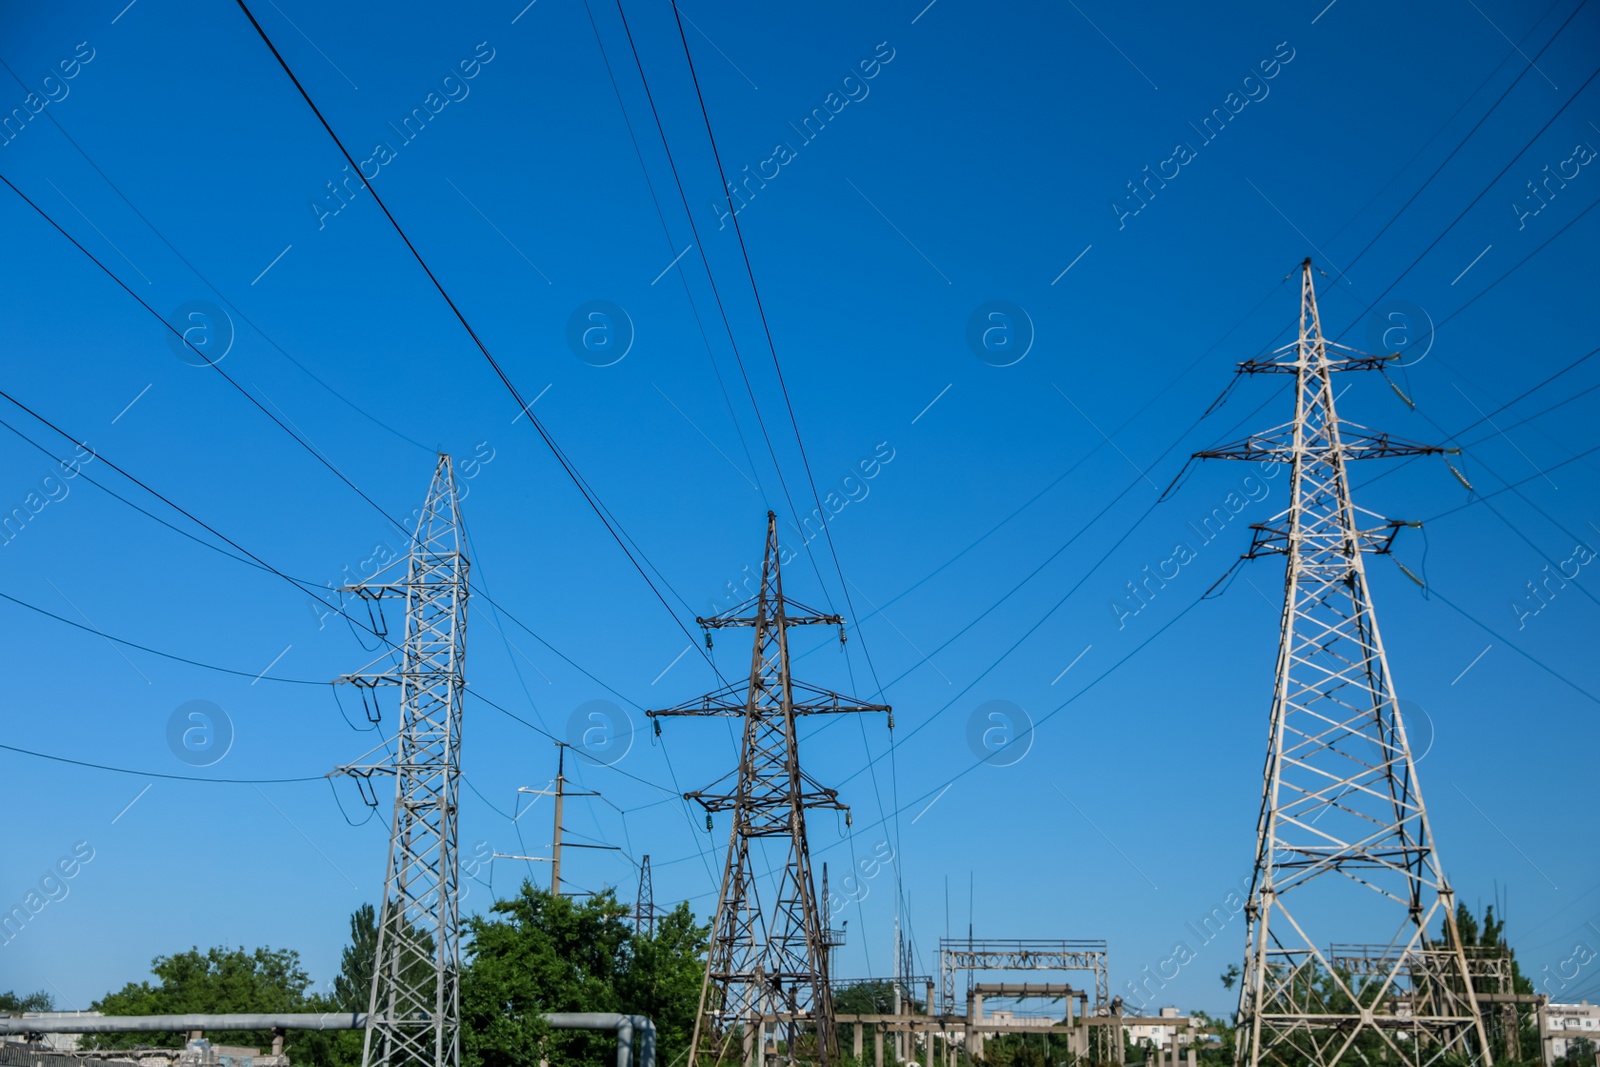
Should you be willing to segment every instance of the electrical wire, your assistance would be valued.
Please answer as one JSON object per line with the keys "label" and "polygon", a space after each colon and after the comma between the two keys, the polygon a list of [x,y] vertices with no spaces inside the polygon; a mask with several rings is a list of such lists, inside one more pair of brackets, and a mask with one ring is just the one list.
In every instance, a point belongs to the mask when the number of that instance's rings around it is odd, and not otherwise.
{"label": "electrical wire", "polygon": [[89,762],[4,744],[0,744],[0,750],[52,762],[121,774],[168,780],[188,781],[218,784],[280,784],[310,782],[322,779],[325,775],[273,778],[217,778],[189,775],[183,775]]}
{"label": "electrical wire", "polygon": [[[728,341],[785,499],[795,520],[800,517],[754,389],[714,273],[711,268],[694,214],[689,207],[681,176],[646,74],[621,0],[614,0],[645,95],[686,217],[690,225],[698,258],[702,264]],[[832,611],[831,593],[823,579],[808,540],[802,540],[802,546]]]}
{"label": "electrical wire", "polygon": [[[223,294],[219,288],[173,245],[171,241],[144,215],[60,123],[52,109],[46,109],[42,113],[66,140],[124,203],[169,250],[240,319],[289,362],[319,386],[364,419],[405,443],[429,453],[433,450],[383,422],[345,396],[290,354]],[[29,88],[1,58],[0,65],[26,92]]]}
{"label": "electrical wire", "polygon": [[[446,289],[374,187],[364,182],[364,186],[432,284],[527,419],[603,525],[677,626],[696,648],[694,637],[645,568],[649,567],[687,610],[688,606],[638,547],[637,542],[625,533],[548,431]],[[238,5],[325,131],[356,174],[361,174],[360,167],[244,1],[237,0]],[[712,660],[702,650],[701,654],[709,664]]]}
{"label": "electrical wire", "polygon": [[[1580,2],[1540,49],[1511,83],[1485,112],[1455,147],[1447,154],[1445,158],[1433,172],[1412,195],[1379,230],[1346,266],[1341,272],[1341,276],[1346,273],[1366,254],[1400,217],[1417,199],[1428,187],[1439,174],[1460,151],[1470,139],[1483,125],[1492,115],[1506,98],[1517,86],[1530,70],[1535,69],[1537,61],[1562,33],[1570,23],[1586,5],[1589,0],[1580,0]],[[1374,304],[1384,296],[1407,272],[1409,272],[1409,267],[1406,272],[1402,272],[1401,276],[1387,289],[1385,289],[1373,303]],[[1476,197],[1472,203],[1468,205],[1469,208],[1478,202]],[[1504,174],[1504,169],[1501,174],[1496,176],[1495,181],[1498,181],[1499,177]],[[1370,311],[1373,305],[1369,305],[1367,311]],[[1585,82],[1584,84],[1585,88],[1589,82]],[[1448,226],[1444,232],[1448,232],[1449,228]],[[1363,318],[1367,312],[1363,312],[1362,314]],[[1434,246],[1430,245],[1428,251]],[[1513,164],[1508,164],[1507,169]],[[1520,152],[1516,158],[1520,158]],[[1514,157],[1512,163],[1516,162]],[[1577,94],[1573,94],[1575,99]],[[1418,256],[1419,261],[1422,256]],[[1580,87],[1579,92],[1583,91]],[[1567,101],[1570,105],[1571,100]],[[1543,130],[1538,131],[1542,134]],[[1439,235],[1442,239],[1443,234]],[[1434,243],[1437,244],[1437,238]],[[1423,253],[1425,256],[1427,250]],[[1416,266],[1414,262],[1412,266]],[[1534,136],[1537,138],[1538,134]]]}
{"label": "electrical wire", "polygon": [[1385,289],[1381,291],[1353,321],[1341,332],[1347,332],[1365,318],[1379,302],[1433,250],[1465,216],[1522,157],[1554,122],[1564,113],[1600,74],[1600,67],[1597,67],[1546,122],[1479,192]]}
{"label": "electrical wire", "polygon": [[93,634],[113,643],[170,660],[216,672],[236,676],[250,678],[256,681],[267,681],[301,685],[328,685],[328,681],[272,676],[224,667],[164,651],[110,634],[95,627],[74,621],[4,592],[0,592],[1,599],[79,630]]}
{"label": "electrical wire", "polygon": [[[641,148],[589,1],[583,0],[593,35],[644,179],[670,253],[676,248],[663,208]],[[715,358],[698,304],[694,300],[686,271],[680,266],[676,271],[695,321],[697,330],[716,378],[730,418],[740,442],[741,447],[756,483],[757,491],[765,503],[766,493],[760,475],[736,415],[720,367]]]}
{"label": "electrical wire", "polygon": [[1,173],[0,180],[52,227],[88,258],[153,317],[172,335],[193,351],[253,406],[298,443],[315,459],[378,512],[389,518],[382,508],[314,446],[264,406],[246,389],[216,362],[206,358],[203,352],[188,339],[185,333],[170,323],[133,289],[58,223],[45,210]]}
{"label": "electrical wire", "polygon": [[[1517,395],[1444,439],[1440,444],[1448,444],[1458,441],[1461,435],[1486,422],[1536,392],[1546,387],[1600,353],[1599,345]],[[1413,456],[1386,468],[1381,472],[1365,482],[1363,488],[1371,485],[1415,462],[1419,457]],[[1561,402],[1565,403],[1577,398],[1573,396]],[[1545,411],[1554,410],[1559,404]]]}

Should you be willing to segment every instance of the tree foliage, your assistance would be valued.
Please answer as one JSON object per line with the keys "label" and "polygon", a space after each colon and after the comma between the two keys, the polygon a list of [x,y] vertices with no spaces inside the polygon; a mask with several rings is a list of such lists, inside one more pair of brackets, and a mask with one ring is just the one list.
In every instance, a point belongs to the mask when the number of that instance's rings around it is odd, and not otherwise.
{"label": "tree foliage", "polygon": [[[151,969],[158,982],[131,983],[93,1003],[90,1008],[112,1015],[155,1015],[200,1013],[268,1013],[304,1011],[310,978],[302,967],[297,951],[263,948],[252,951],[215,946],[204,952],[197,948],[153,960]],[[185,1035],[178,1033],[95,1035],[92,1045],[102,1048],[126,1048],[138,1045],[181,1048]],[[270,1034],[264,1030],[231,1036],[247,1045],[270,1044]]]}
{"label": "tree foliage", "polygon": [[611,1035],[581,1031],[552,1032],[540,1016],[549,1012],[606,1011],[649,1015],[657,1025],[657,1059],[669,1063],[688,1046],[697,1010],[708,929],[696,923],[686,903],[657,919],[654,938],[637,936],[625,920],[629,910],[609,890],[581,901],[548,893],[525,882],[516,896],[495,903],[490,916],[475,916],[466,921],[470,959],[462,980],[464,1057],[468,1067],[517,1067],[542,1060],[561,1067],[602,1067],[615,1056]]}
{"label": "tree foliage", "polygon": [[[461,980],[463,1054],[467,1067],[524,1067],[544,1061],[552,1067],[608,1067],[615,1059],[615,1039],[610,1033],[550,1030],[541,1017],[550,1012],[617,1012],[649,1016],[657,1026],[657,1057],[664,1064],[683,1058],[692,1036],[702,984],[708,927],[697,922],[686,902],[657,917],[652,937],[635,934],[627,908],[609,891],[580,901],[523,884],[517,895],[496,903],[489,914],[466,919]],[[295,951],[267,948],[196,948],[152,961],[152,980],[128,984],[91,1005],[109,1015],[260,1013],[342,1013],[367,1011],[379,929],[373,905],[362,905],[350,917],[350,939],[328,993],[311,993],[310,980]],[[294,1062],[312,1067],[360,1067],[363,1038],[361,1031],[289,1031],[284,1049]],[[98,1035],[90,1043],[99,1048],[181,1047],[184,1033]],[[45,994],[0,996],[0,1010],[49,1010],[50,1000]],[[272,1037],[265,1031],[225,1035],[228,1041],[266,1048]],[[420,957],[405,964],[431,973],[432,961]]]}
{"label": "tree foliage", "polygon": [[53,1001],[47,992],[40,991],[20,996],[12,990],[0,994],[0,1013],[47,1012],[53,1010]]}

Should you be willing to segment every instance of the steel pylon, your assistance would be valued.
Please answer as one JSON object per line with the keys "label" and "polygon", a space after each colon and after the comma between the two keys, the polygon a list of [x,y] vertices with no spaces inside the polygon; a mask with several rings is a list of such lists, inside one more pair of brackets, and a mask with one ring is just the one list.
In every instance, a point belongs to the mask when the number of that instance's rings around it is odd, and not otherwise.
{"label": "steel pylon", "polygon": [[[801,1056],[825,1067],[838,1059],[829,973],[829,938],[818,903],[806,835],[807,809],[848,810],[834,790],[820,785],[801,769],[796,724],[803,715],[891,711],[887,705],[870,704],[794,680],[790,673],[788,628],[801,625],[834,625],[844,634],[841,616],[814,611],[783,596],[776,515],[769,511],[760,591],[754,598],[715,616],[696,619],[707,631],[726,627],[754,627],[750,676],[678,707],[646,712],[650,718],[728,716],[743,718],[740,762],[732,792],[698,791],[684,794],[712,812],[732,812],[732,825],[688,1067],[724,1062],[735,1039],[741,1043],[740,1061],[760,1067],[769,1024],[785,1035],[789,1064]],[[777,873],[777,892],[771,909],[763,910],[758,897],[750,844],[765,837],[787,843],[787,856]]]}
{"label": "steel pylon", "polygon": [[404,579],[350,586],[345,590],[371,602],[398,595],[405,600],[405,632],[399,649],[386,651],[364,671],[338,680],[370,691],[381,686],[399,686],[399,721],[392,760],[377,764],[345,767],[336,772],[355,776],[369,795],[373,774],[393,774],[395,786],[390,845],[363,1049],[362,1067],[459,1067],[461,1060],[457,821],[468,576],[457,491],[450,457],[441,453],[416,529]]}
{"label": "steel pylon", "polygon": [[643,854],[641,862],[634,918],[636,935],[654,938],[657,915],[653,895],[653,881],[649,854]]}
{"label": "steel pylon", "polygon": [[[1490,1054],[1455,923],[1453,893],[1440,864],[1368,586],[1363,553],[1387,553],[1402,522],[1386,522],[1353,504],[1345,466],[1352,460],[1454,451],[1406,442],[1337,418],[1332,372],[1381,368],[1396,356],[1363,354],[1323,338],[1310,259],[1302,263],[1299,338],[1267,358],[1239,364],[1240,373],[1294,374],[1297,409],[1292,423],[1195,456],[1290,464],[1290,499],[1287,509],[1255,530],[1246,559],[1277,552],[1287,559],[1281,630],[1253,883],[1247,906],[1247,948],[1237,1022],[1236,1060],[1243,1067],[1307,1067],[1380,1061],[1415,1067],[1461,1057],[1489,1064]],[[1322,938],[1334,927],[1363,944],[1335,944]],[[1446,937],[1430,942],[1428,925],[1442,923]]]}

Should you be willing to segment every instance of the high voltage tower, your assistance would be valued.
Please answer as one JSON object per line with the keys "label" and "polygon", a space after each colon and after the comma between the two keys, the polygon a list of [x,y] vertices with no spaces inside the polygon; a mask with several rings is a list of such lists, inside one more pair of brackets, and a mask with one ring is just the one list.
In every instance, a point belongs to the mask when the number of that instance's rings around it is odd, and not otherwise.
{"label": "high voltage tower", "polygon": [[[796,724],[803,715],[890,711],[889,706],[869,704],[793,680],[790,671],[788,628],[803,625],[833,625],[843,630],[843,618],[805,607],[783,596],[776,516],[769,510],[760,591],[752,599],[698,623],[708,631],[728,627],[752,627],[755,631],[749,678],[672,709],[647,711],[647,716],[733,716],[744,722],[736,785],[731,792],[696,791],[684,795],[701,803],[709,813],[732,811],[732,825],[688,1065],[722,1063],[724,1048],[736,1038],[742,1041],[742,1063],[760,1067],[769,1023],[785,1034],[788,1062],[795,1063],[805,1024],[810,1024],[813,1059],[823,1067],[838,1060],[827,954],[830,940],[817,902],[804,818],[808,809],[848,810],[834,791],[819,784],[801,769]],[[777,872],[777,894],[771,910],[763,910],[758,898],[750,841],[765,838],[787,843],[787,858]]]}
{"label": "high voltage tower", "polygon": [[[1392,356],[1370,356],[1323,339],[1310,260],[1303,262],[1299,338],[1267,359],[1240,363],[1239,372],[1293,374],[1297,396],[1294,422],[1195,456],[1289,463],[1291,476],[1289,508],[1255,530],[1247,559],[1278,552],[1287,558],[1283,612],[1255,869],[1247,913],[1247,951],[1237,1023],[1236,1062],[1301,1067],[1382,1060],[1417,1067],[1456,1056],[1491,1058],[1455,920],[1453,891],[1442,873],[1372,603],[1361,555],[1387,553],[1400,527],[1352,504],[1346,466],[1352,460],[1445,453],[1447,449],[1404,442],[1336,417],[1334,371],[1381,369]],[[1329,944],[1316,936],[1336,923],[1377,943]],[[1443,942],[1430,942],[1427,926],[1443,922]]]}
{"label": "high voltage tower", "polygon": [[651,938],[655,936],[655,927],[657,915],[653,895],[653,884],[649,854],[643,854],[641,862],[634,917],[635,927],[635,934]]}
{"label": "high voltage tower", "polygon": [[356,776],[375,804],[368,780],[377,772],[395,776],[395,798],[383,904],[379,923],[363,1051],[363,1067],[455,1067],[461,1062],[460,1030],[457,814],[468,574],[451,458],[441,454],[418,522],[404,580],[350,586],[345,590],[371,602],[396,595],[405,597],[405,628],[398,666],[384,671],[372,670],[388,651],[365,672],[343,676],[338,681],[360,687],[398,686],[400,719],[391,763],[340,768],[336,773]]}

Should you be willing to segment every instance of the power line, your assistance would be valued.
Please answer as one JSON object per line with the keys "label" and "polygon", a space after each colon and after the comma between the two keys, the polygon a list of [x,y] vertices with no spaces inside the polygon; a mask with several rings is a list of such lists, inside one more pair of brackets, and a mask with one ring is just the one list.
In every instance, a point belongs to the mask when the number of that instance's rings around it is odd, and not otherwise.
{"label": "power line", "polygon": [[212,778],[128,768],[74,759],[0,743],[0,749],[21,755],[58,763],[122,774],[152,778],[220,784],[281,784],[317,781],[324,779],[325,775],[278,778]]}
{"label": "power line", "polygon": [[[799,516],[774,444],[766,426],[765,420],[758,402],[734,332],[731,325],[723,299],[692,212],[689,207],[685,190],[660,115],[633,36],[621,0],[616,0],[616,6],[647,101],[673,177],[685,215],[690,225],[698,255],[705,271],[722,322],[754,412],[785,498],[791,513],[798,523]],[[800,438],[797,424],[793,424],[794,414],[792,404],[788,407],[805,466],[820,520],[831,550],[834,550],[831,534],[827,526],[827,515],[817,497],[814,479],[811,474],[809,461],[805,456],[804,445]],[[802,544],[825,599],[832,610],[831,594],[822,578],[821,573],[810,545],[810,540],[801,529]],[[680,21],[679,28],[685,54],[692,78],[695,78],[696,93],[699,94],[698,82],[694,74],[692,55],[689,51],[686,40],[682,38],[682,29]],[[861,638],[865,656],[879,690],[880,699],[883,687],[879,682],[869,654],[866,648],[866,640],[864,634]],[[839,575],[851,617],[855,619],[855,612],[841,569]],[[884,807],[879,784],[874,770],[873,780],[875,799],[881,813]],[[749,272],[750,265],[746,257],[746,267],[759,310],[760,306],[759,293],[756,289],[753,273]],[[714,155],[716,154],[715,140],[707,116],[705,120]],[[782,377],[775,350],[772,350],[774,365],[778,370],[781,383]],[[891,733],[889,744],[891,760],[896,742]],[[869,743],[862,724],[862,740],[864,748]],[[839,566],[836,549],[833,553],[836,570]],[[703,97],[701,103],[702,117],[706,116]],[[769,349],[771,346],[771,335],[768,327],[767,334]],[[853,679],[853,668],[849,667],[848,652],[846,662]],[[723,170],[718,156],[717,165],[720,174]],[[765,309],[761,309],[762,320],[765,327]],[[786,405],[788,401],[786,385],[784,391]],[[725,175],[722,181],[726,190]],[[897,794],[897,782],[894,787]],[[735,225],[737,230],[737,219]]]}
{"label": "power line", "polygon": [[[383,422],[359,406],[292,356],[222,293],[219,287],[204,274],[143,214],[59,122],[53,110],[47,109],[41,112],[106,184],[173,254],[236,315],[282,356],[313,381],[356,413],[394,437],[426,452],[434,451]],[[26,92],[29,88],[1,58],[0,64]]]}
{"label": "power line", "polygon": [[[670,251],[676,248],[661,203],[618,84],[589,1],[585,0],[586,13],[610,83],[660,224]],[[756,483],[757,492],[765,499],[765,491],[757,468],[737,417],[719,366],[713,353],[703,320],[689,284],[686,271],[679,267],[676,273],[682,285],[708,358],[716,378],[729,415]],[[680,198],[683,191],[679,185]]]}
{"label": "power line", "polygon": [[[1477,131],[1489,118],[1506,98],[1515,88],[1530,69],[1535,69],[1535,65],[1537,61],[1566,28],[1567,26],[1587,4],[1588,0],[1580,0],[1580,3],[1574,8],[1572,12],[1562,24],[1557,29],[1529,62],[1528,66],[1523,69],[1511,83],[1485,112],[1455,147],[1447,154],[1445,158],[1433,172],[1401,207],[1395,213],[1379,230],[1348,264],[1340,274],[1348,273],[1349,269],[1351,269],[1357,261],[1359,261],[1388,230],[1399,218],[1416,200],[1420,196],[1439,174],[1457,154]],[[1397,278],[1395,283],[1391,284],[1390,289],[1402,278],[1406,272],[1402,272],[1400,278]],[[1378,299],[1382,299],[1382,296],[1390,290],[1386,289],[1383,294],[1379,295]],[[1478,201],[1474,198],[1473,205]],[[1498,181],[1499,175],[1497,175],[1495,181]],[[1447,233],[1449,228],[1447,227],[1444,232]],[[1582,87],[1580,87],[1579,92],[1582,92]],[[1430,245],[1429,250],[1434,246]],[[1500,172],[1503,176],[1504,171]],[[1444,236],[1441,232],[1440,237]],[[1509,170],[1510,163],[1507,167]],[[1589,83],[1585,82],[1585,86]],[[1437,244],[1437,240],[1433,243]],[[1535,137],[1539,136],[1536,133]],[[1516,161],[1513,158],[1513,163]],[[1556,114],[1559,116],[1560,112]],[[1539,131],[1542,133],[1543,129]],[[1369,305],[1369,312],[1371,306]],[[1420,260],[1420,256],[1417,258]]]}
{"label": "power line", "polygon": [[179,330],[169,322],[135,291],[5,176],[0,173],[0,180],[14,192],[52,227],[77,248],[164,327],[170,333],[193,351],[256,408],[298,443],[321,464],[376,510],[388,517],[386,512],[307,440],[302,437],[263,405],[215,361],[210,360]]}
{"label": "power line", "polygon": [[[686,217],[721,320],[749,399],[789,510],[797,521],[799,515],[759,403],[730,320],[693,213],[689,206],[681,177],[668,139],[621,0],[614,0],[645,95]],[[802,545],[831,609],[831,593],[823,581],[808,539],[803,540]]]}
{"label": "power line", "polygon": [[[1512,490],[1513,486],[1519,486],[1542,477],[1542,473],[1536,473],[1488,493],[1478,494],[1477,498],[1434,515],[1424,521],[1425,525],[1479,504],[1493,497]],[[1574,462],[1578,462],[1600,450],[1600,445],[1595,445],[1578,453],[1567,459],[1544,467],[1544,473],[1558,470]]]}
{"label": "power line", "polygon": [[77,622],[1,591],[0,598],[18,606],[74,628],[97,636],[117,644],[166,659],[220,673],[249,678],[258,681],[266,681],[302,685],[329,685],[327,681],[274,676],[224,667],[171,653],[116,636],[92,626]]}
{"label": "power line", "polygon": [[[540,437],[635,569],[694,647],[694,638],[645,569],[648,565],[684,606],[689,607],[610,514],[522,396],[520,392],[447,291],[374,187],[363,181],[364,186],[475,345]],[[239,6],[325,131],[355,172],[361,174],[360,167],[244,1],[237,0]],[[702,650],[701,655],[711,664],[710,657]]]}
{"label": "power line", "polygon": [[1547,121],[1482,189],[1413,260],[1344,330],[1348,331],[1360,322],[1411,270],[1415,268],[1489,191],[1538,139],[1571,105],[1577,98],[1600,74],[1600,68],[1596,68]]}
{"label": "power line", "polygon": [[[1517,395],[1444,439],[1441,443],[1452,443],[1459,439],[1461,435],[1504,411],[1578,367],[1600,353],[1600,347],[1596,347]],[[1367,487],[1416,461],[1414,457],[1391,466],[1365,483]],[[1577,397],[1568,397],[1563,403],[1569,402]],[[1560,406],[1558,403],[1545,412]]]}

